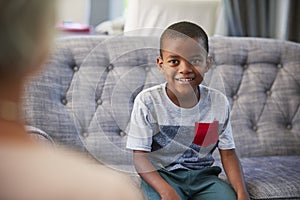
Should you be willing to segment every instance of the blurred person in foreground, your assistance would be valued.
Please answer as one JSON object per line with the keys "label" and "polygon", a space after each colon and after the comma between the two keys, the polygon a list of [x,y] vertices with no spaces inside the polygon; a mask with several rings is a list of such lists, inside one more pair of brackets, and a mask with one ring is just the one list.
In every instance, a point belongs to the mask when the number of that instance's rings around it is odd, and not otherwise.
{"label": "blurred person in foreground", "polygon": [[21,98],[24,84],[27,76],[39,71],[40,67],[47,58],[51,48],[51,43],[54,35],[55,11],[55,0],[0,0],[0,25],[1,29],[0,34],[0,199],[19,200],[53,200],[82,199],[129,200],[142,199],[142,195],[129,178],[125,175],[94,163],[85,158],[67,150],[52,150],[34,142],[31,139],[25,129],[21,114]]}

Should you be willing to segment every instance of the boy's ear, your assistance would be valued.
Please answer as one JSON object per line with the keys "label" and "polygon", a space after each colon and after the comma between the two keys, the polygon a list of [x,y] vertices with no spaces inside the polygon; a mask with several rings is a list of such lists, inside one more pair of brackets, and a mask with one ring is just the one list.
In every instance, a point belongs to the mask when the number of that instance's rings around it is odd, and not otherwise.
{"label": "boy's ear", "polygon": [[207,60],[206,64],[207,62],[206,67],[206,72],[211,68],[213,61],[213,57],[211,56],[207,56]]}
{"label": "boy's ear", "polygon": [[157,66],[161,73],[163,70],[163,61],[161,57],[157,57],[156,61],[157,65]]}

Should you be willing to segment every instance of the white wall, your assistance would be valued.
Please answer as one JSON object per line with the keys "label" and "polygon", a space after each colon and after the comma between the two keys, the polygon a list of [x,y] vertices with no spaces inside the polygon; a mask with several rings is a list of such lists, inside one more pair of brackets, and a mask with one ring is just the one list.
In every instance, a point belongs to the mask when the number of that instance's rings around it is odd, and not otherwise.
{"label": "white wall", "polygon": [[124,31],[130,35],[160,35],[165,28],[173,23],[184,20],[193,22],[198,24],[202,26],[208,35],[211,36],[215,34],[217,20],[220,7],[222,0],[128,0],[128,9],[126,18]]}
{"label": "white wall", "polygon": [[108,20],[112,20],[117,18],[123,15],[124,6],[123,1],[125,0],[90,0],[91,2],[91,6],[90,25],[96,26],[100,23]]}
{"label": "white wall", "polygon": [[65,20],[71,21],[88,24],[89,23],[90,11],[90,0],[57,0],[58,9],[58,22],[67,21]]}

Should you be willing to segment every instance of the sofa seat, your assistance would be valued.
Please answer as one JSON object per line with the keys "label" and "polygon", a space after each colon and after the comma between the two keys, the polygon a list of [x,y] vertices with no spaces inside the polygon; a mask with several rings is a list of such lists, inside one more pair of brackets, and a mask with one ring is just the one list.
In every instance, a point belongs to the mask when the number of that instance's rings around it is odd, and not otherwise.
{"label": "sofa seat", "polygon": [[244,158],[240,159],[242,164],[245,176],[245,179],[247,183],[247,187],[252,199],[300,199],[300,181],[299,177],[300,171],[300,156],[270,156],[266,157]]}

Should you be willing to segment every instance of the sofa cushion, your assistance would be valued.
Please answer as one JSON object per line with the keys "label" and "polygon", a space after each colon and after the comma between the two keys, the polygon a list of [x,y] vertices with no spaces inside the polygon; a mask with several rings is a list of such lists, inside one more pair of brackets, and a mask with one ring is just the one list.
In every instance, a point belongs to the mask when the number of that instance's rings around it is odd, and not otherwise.
{"label": "sofa cushion", "polygon": [[300,199],[300,181],[299,177],[300,171],[300,156],[274,156],[272,157],[241,158],[241,162],[243,166],[245,176],[245,180],[247,184],[247,188],[250,194],[252,199]]}
{"label": "sofa cushion", "polygon": [[47,68],[39,77],[35,77],[26,88],[24,102],[26,123],[46,131],[57,142],[86,152],[100,162],[115,167],[119,167],[123,170],[133,171],[132,152],[125,148],[129,119],[135,96],[143,89],[164,81],[156,66],[156,58],[159,54],[158,47],[159,39],[155,38],[127,37],[104,37],[75,37],[58,40],[55,51],[47,64]]}
{"label": "sofa cushion", "polygon": [[[24,110],[24,120],[26,124],[36,127],[48,133],[53,140],[58,144],[61,143],[61,144],[77,150],[84,151],[85,149],[77,133],[76,127],[67,106],[68,104],[66,97],[66,92],[67,92],[73,77],[75,70],[74,69],[81,64],[83,59],[86,57],[86,53],[92,49],[94,44],[88,39],[81,43],[77,40],[69,39],[71,40],[58,39],[55,48],[55,50],[46,64],[48,66],[36,76],[30,77],[25,89],[25,94],[23,98]],[[74,46],[78,47],[71,50],[70,50]]]}
{"label": "sofa cushion", "polygon": [[212,37],[210,43],[210,52],[214,59],[214,63],[211,69],[204,79],[208,85],[217,89],[225,93],[229,100],[231,105],[231,120],[234,137],[239,155],[245,157],[287,155],[300,155],[300,89],[300,44],[290,42],[271,39],[255,38],[221,37]]}

